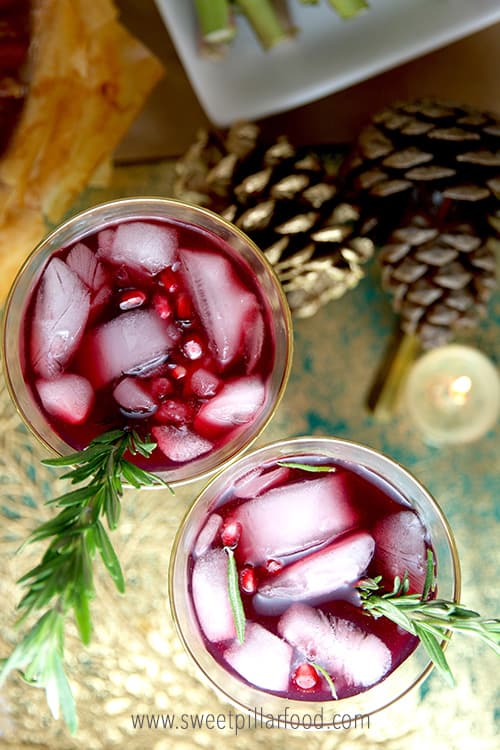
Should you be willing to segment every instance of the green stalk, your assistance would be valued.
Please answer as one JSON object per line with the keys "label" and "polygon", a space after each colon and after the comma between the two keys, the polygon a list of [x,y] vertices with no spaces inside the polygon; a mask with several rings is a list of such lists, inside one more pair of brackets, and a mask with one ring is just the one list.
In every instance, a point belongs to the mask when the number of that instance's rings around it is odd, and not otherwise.
{"label": "green stalk", "polygon": [[202,39],[209,44],[222,44],[231,41],[235,34],[235,26],[232,20],[229,4],[229,0],[195,0],[195,6]]}
{"label": "green stalk", "polygon": [[367,0],[329,0],[330,4],[343,19],[348,19],[356,15],[363,10],[369,7]]}
{"label": "green stalk", "polygon": [[260,42],[265,49],[270,49],[278,43],[290,38],[290,33],[282,23],[279,16],[270,0],[236,0],[236,4],[245,15],[253,28]]}

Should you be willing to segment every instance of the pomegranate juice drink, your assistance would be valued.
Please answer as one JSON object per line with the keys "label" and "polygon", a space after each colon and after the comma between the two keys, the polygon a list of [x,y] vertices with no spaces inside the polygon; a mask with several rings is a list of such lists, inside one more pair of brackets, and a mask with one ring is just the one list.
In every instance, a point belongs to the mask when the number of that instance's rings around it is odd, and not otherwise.
{"label": "pomegranate juice drink", "polygon": [[79,451],[98,435],[112,429],[135,429],[141,437],[151,435],[158,447],[147,463],[148,469],[182,479],[208,471],[240,450],[262,429],[284,388],[290,357],[290,328],[286,304],[278,282],[258,250],[237,230],[210,213],[170,201],[137,199],[101,206],[71,220],[47,240],[25,266],[10,301],[6,325],[6,361],[11,388],[24,416],[45,440],[51,433],[57,437],[47,441],[61,451],[61,443]]}
{"label": "pomegranate juice drink", "polygon": [[454,596],[455,553],[448,529],[432,498],[404,469],[374,451],[343,441],[310,438],[271,445],[241,460],[214,480],[196,502],[179,534],[171,569],[171,596],[174,614],[183,641],[213,685],[241,707],[280,713],[283,700],[292,705],[319,704],[353,704],[359,713],[369,713],[390,702],[420,679],[429,667],[418,646],[418,639],[385,617],[373,618],[363,608],[359,588],[360,579],[376,579],[385,591],[393,591],[394,577],[408,575],[408,593],[422,593],[430,555],[435,560],[440,595]]}

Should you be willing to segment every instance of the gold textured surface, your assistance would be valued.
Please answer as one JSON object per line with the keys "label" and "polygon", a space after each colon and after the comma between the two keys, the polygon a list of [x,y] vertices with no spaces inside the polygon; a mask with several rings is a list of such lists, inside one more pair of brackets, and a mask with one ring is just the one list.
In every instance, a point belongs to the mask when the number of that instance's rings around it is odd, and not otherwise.
{"label": "gold textured surface", "polygon": [[[388,750],[494,750],[497,746],[495,716],[498,711],[498,667],[491,652],[476,642],[453,638],[447,654],[458,683],[451,691],[433,674],[423,686],[386,711],[372,717],[369,728],[311,733],[297,730],[247,729],[237,735],[226,729],[133,729],[131,714],[153,713],[228,714],[231,709],[200,682],[174,631],[167,602],[167,572],[170,548],[177,525],[200,486],[178,489],[174,497],[163,491],[126,492],[120,528],[112,535],[125,572],[127,591],[124,597],[117,594],[106,573],[97,565],[97,596],[92,609],[95,631],[90,648],[81,647],[72,624],[68,629],[66,646],[68,671],[78,704],[80,729],[76,737],[69,736],[62,722],[53,722],[47,711],[44,695],[11,676],[0,694],[0,747],[9,750],[179,750],[217,748],[315,750],[356,750],[384,748]],[[366,443],[400,460],[428,486],[443,507],[455,532],[463,569],[463,601],[490,616],[498,613],[498,520],[500,491],[499,428],[473,445],[437,448],[425,445],[401,409],[392,422],[382,425],[371,420],[363,403],[394,323],[389,301],[379,290],[379,274],[373,263],[358,288],[320,310],[312,319],[295,321],[296,354],[289,387],[273,421],[259,443],[299,434],[334,434]],[[0,657],[6,656],[15,642],[15,607],[20,595],[14,581],[36,562],[44,546],[37,545],[16,556],[20,541],[51,512],[42,504],[58,488],[57,474],[39,464],[44,452],[22,425],[0,380],[0,567]],[[171,194],[173,176],[170,164],[117,169],[112,189],[87,191],[77,208],[126,194]],[[500,321],[500,301],[498,292],[490,306],[490,316],[468,340],[498,362],[498,328]]]}

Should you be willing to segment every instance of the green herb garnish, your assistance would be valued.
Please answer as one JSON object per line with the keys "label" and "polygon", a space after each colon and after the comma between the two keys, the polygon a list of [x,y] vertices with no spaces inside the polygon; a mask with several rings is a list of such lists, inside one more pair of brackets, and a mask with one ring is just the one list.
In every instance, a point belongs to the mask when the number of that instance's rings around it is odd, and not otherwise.
{"label": "green herb garnish", "polygon": [[313,473],[332,473],[336,471],[336,467],[318,464],[306,464],[298,462],[290,461],[284,460],[286,461],[278,461],[277,465],[281,467],[297,469]]}
{"label": "green herb garnish", "polygon": [[101,519],[105,518],[110,530],[116,529],[119,520],[124,481],[137,488],[155,485],[167,485],[157,476],[138,467],[123,457],[126,452],[148,458],[156,447],[156,443],[141,439],[135,431],[112,430],[94,439],[83,451],[59,458],[43,460],[44,465],[74,468],[62,476],[73,484],[88,483],[47,502],[60,509],[58,515],[37,528],[22,546],[47,539],[51,540],[40,563],[17,581],[27,590],[17,607],[22,612],[16,624],[23,624],[31,613],[46,610],[18,644],[10,656],[2,662],[0,673],[0,687],[11,671],[20,669],[25,680],[45,690],[49,707],[55,719],[61,713],[72,734],[77,730],[77,716],[72,692],[63,668],[64,650],[64,627],[69,611],[73,611],[82,642],[88,645],[92,631],[89,603],[94,596],[93,559],[98,551],[119,592],[125,589],[124,578],[119,561]]}
{"label": "green herb garnish", "polygon": [[448,640],[450,632],[459,632],[478,637],[500,655],[500,620],[482,618],[478,613],[453,602],[441,599],[428,598],[435,588],[434,577],[434,562],[432,550],[428,550],[426,577],[422,594],[408,594],[409,579],[406,571],[402,579],[395,576],[392,592],[381,593],[380,583],[381,576],[360,581],[357,587],[360,593],[363,609],[376,619],[383,616],[391,620],[408,632],[418,637],[438,671],[449,685],[454,685],[453,676],[441,646],[441,640]]}
{"label": "green herb garnish", "polygon": [[314,662],[309,662],[314,669],[321,675],[323,676],[327,683],[331,692],[333,698],[338,700],[338,697],[335,686],[334,682],[331,676],[326,670],[325,668],[318,664]]}
{"label": "green herb garnish", "polygon": [[227,546],[224,548],[228,556],[228,591],[235,627],[237,638],[240,643],[244,643],[246,618],[240,592],[238,572],[233,549]]}

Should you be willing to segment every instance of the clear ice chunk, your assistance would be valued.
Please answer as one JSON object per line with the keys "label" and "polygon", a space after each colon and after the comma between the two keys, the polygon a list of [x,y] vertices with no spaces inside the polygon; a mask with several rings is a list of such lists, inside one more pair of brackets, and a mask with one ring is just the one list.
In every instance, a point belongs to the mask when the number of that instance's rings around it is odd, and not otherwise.
{"label": "clear ice chunk", "polygon": [[117,228],[105,229],[98,233],[98,257],[114,265],[122,265],[150,275],[155,275],[173,263],[176,257],[178,243],[176,231],[169,227],[140,221],[121,223]]}
{"label": "clear ice chunk", "polygon": [[80,424],[86,421],[93,407],[95,398],[93,389],[89,381],[80,375],[68,373],[51,380],[38,380],[35,385],[43,406],[48,413],[69,424]]}
{"label": "clear ice chunk", "polygon": [[216,395],[200,407],[195,420],[195,427],[202,435],[214,436],[231,428],[248,423],[256,417],[265,400],[265,387],[261,379],[256,376],[249,376],[227,382]]}
{"label": "clear ice chunk", "polygon": [[174,337],[169,328],[152,310],[133,310],[122,314],[88,333],[82,347],[81,365],[96,389],[133,370],[147,369],[148,365],[153,365],[166,356],[174,344]]}
{"label": "clear ice chunk", "polygon": [[211,442],[200,436],[194,433],[185,426],[177,427],[167,425],[152,427],[152,434],[158,444],[158,448],[172,461],[179,463],[187,462],[195,459],[211,450],[213,446]]}
{"label": "clear ice chunk", "polygon": [[34,370],[42,377],[48,379],[53,378],[62,373],[76,352],[82,339],[88,319],[90,306],[90,297],[89,292],[78,276],[60,258],[53,258],[44,271],[36,297],[31,334],[31,360]]}
{"label": "clear ice chunk", "polygon": [[333,676],[342,675],[347,684],[363,688],[368,687],[380,681],[390,668],[392,659],[390,650],[379,637],[361,628],[351,621],[342,618],[327,616],[319,610],[304,604],[293,604],[282,616],[278,623],[278,631],[281,636],[308,659],[321,665]]}
{"label": "clear ice chunk", "polygon": [[[238,552],[239,559],[254,564],[260,564],[271,558],[281,558],[319,545],[358,525],[359,513],[350,501],[347,476],[345,472],[337,471],[327,474],[317,475],[314,479],[300,481],[271,489],[254,499],[242,504],[235,509],[234,517],[241,523],[242,531]],[[290,471],[284,467],[278,470]]]}
{"label": "clear ice chunk", "polygon": [[409,576],[411,593],[418,593],[422,592],[426,571],[426,531],[416,513],[409,510],[405,510],[388,515],[377,522],[372,531],[376,544],[375,558],[377,571],[384,577],[386,585],[391,588],[395,576],[403,577],[406,570]]}
{"label": "clear ice chunk", "polygon": [[192,576],[192,593],[195,610],[202,630],[208,640],[212,642],[218,642],[233,639],[236,635],[233,615],[228,592],[228,566],[227,555],[224,550],[219,548],[209,551],[195,561]]}
{"label": "clear ice chunk", "polygon": [[209,517],[199,533],[193,549],[193,556],[195,559],[206,553],[209,550],[217,536],[222,526],[223,520],[221,516],[216,513],[212,513]]}
{"label": "clear ice chunk", "polygon": [[279,467],[268,471],[264,471],[259,467],[250,471],[240,479],[236,481],[233,487],[233,496],[242,499],[251,499],[263,494],[265,491],[285,482],[288,478],[291,470],[286,467]]}
{"label": "clear ice chunk", "polygon": [[293,653],[291,646],[266,629],[258,623],[248,622],[245,629],[245,636],[243,644],[233,643],[224,653],[224,659],[248,682],[257,687],[272,691],[282,692],[287,690],[289,682],[291,661]]}
{"label": "clear ice chunk", "polygon": [[263,580],[253,598],[253,604],[256,610],[263,614],[275,615],[284,612],[293,602],[305,602],[311,604],[317,604],[328,599],[341,598],[352,599],[352,593],[350,585],[359,579],[366,570],[373,556],[375,543],[371,535],[365,531],[358,531],[341,538],[285,567],[279,572]]}
{"label": "clear ice chunk", "polygon": [[249,313],[257,306],[256,297],[245,289],[235,275],[229,262],[223,257],[205,252],[182,249],[180,253],[186,282],[193,298],[194,304],[210,343],[213,354],[222,367],[229,365],[241,351],[245,333],[245,326]]}
{"label": "clear ice chunk", "polygon": [[85,244],[80,242],[71,249],[66,258],[66,262],[69,268],[76,273],[86,286],[91,290],[95,292],[99,290],[107,281],[107,275],[104,268],[95,255]]}
{"label": "clear ice chunk", "polygon": [[130,377],[126,377],[113,389],[113,397],[123,410],[131,414],[147,416],[151,415],[157,410],[157,406],[150,394],[136,378]]}

